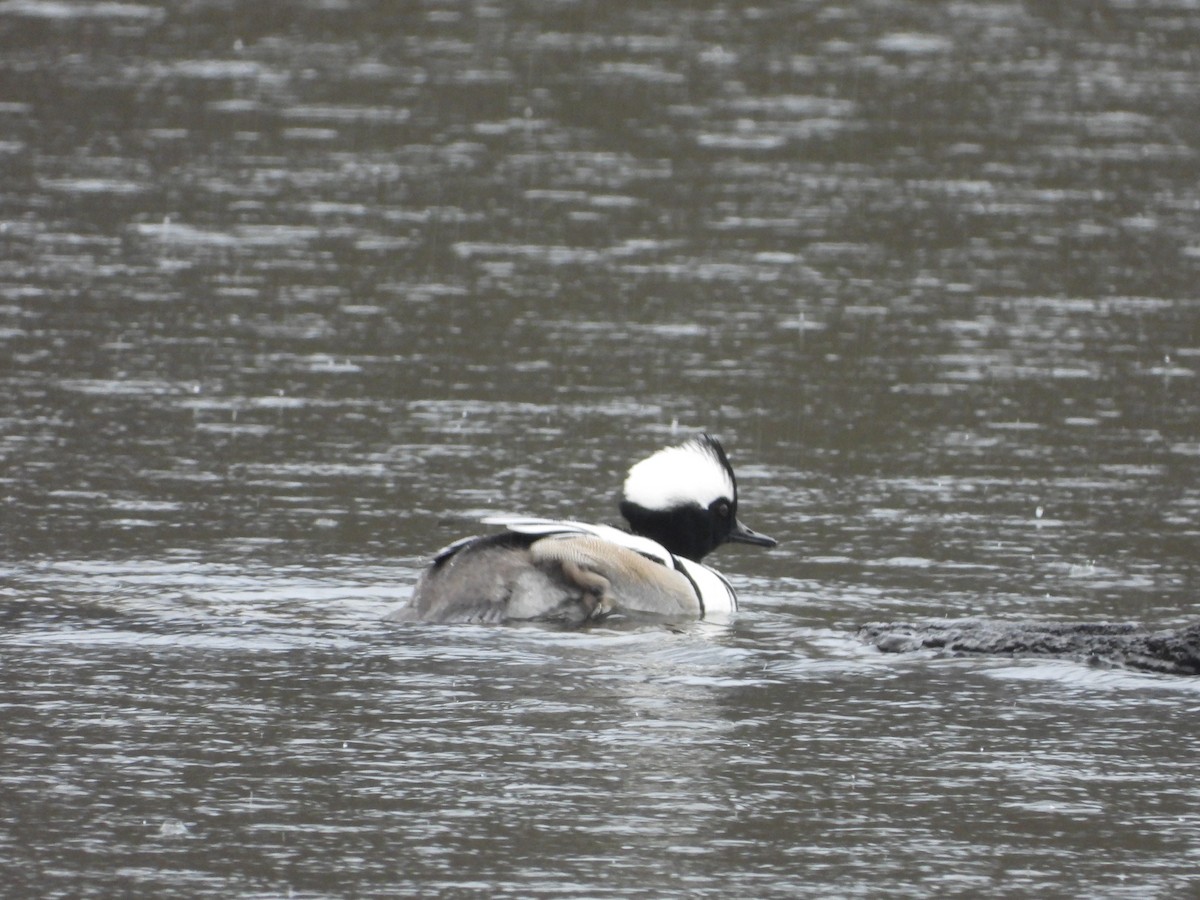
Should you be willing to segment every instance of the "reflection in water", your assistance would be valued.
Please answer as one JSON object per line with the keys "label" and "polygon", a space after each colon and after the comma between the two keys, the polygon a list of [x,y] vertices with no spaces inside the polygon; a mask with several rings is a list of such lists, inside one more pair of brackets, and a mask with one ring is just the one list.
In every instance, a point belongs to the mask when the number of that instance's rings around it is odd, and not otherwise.
{"label": "reflection in water", "polygon": [[[941,615],[1174,625],[1195,615],[1200,335],[1197,331],[1196,12],[1185,3],[1050,10],[1004,3],[827,5],[431,4],[73,3],[0,1],[0,453],[4,717],[0,857],[11,892],[30,895],[372,893],[824,895],[934,892],[1178,895],[1195,887],[1190,683],[1059,663],[880,656],[851,637],[858,623]],[[718,553],[745,603],[727,630],[395,629],[382,624],[429,554],[486,510],[611,521],[626,461],[701,427],[720,434],[740,462],[739,487],[762,529],[786,542],[771,554]]]}

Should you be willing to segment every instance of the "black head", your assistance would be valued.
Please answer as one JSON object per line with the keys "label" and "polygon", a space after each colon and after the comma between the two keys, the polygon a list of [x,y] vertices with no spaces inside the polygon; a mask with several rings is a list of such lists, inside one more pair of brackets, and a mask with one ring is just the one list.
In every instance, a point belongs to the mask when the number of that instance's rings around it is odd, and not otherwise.
{"label": "black head", "polygon": [[733,471],[719,442],[709,435],[700,435],[680,445],[663,449],[632,467],[626,480],[620,510],[633,532],[653,539],[675,554],[697,562],[724,542],[739,542],[769,547],[777,545],[775,540],[745,527],[737,520],[737,489]]}

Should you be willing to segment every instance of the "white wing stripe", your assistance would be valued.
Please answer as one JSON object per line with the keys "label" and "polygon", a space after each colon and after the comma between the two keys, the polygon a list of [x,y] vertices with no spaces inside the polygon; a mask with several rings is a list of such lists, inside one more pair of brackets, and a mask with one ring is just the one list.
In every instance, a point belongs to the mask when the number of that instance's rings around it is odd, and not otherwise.
{"label": "white wing stripe", "polygon": [[519,533],[540,536],[587,534],[595,536],[632,550],[673,568],[672,556],[664,547],[653,540],[618,529],[611,526],[579,522],[571,520],[552,520],[543,518],[511,516],[490,516],[482,520],[485,524],[500,525]]}

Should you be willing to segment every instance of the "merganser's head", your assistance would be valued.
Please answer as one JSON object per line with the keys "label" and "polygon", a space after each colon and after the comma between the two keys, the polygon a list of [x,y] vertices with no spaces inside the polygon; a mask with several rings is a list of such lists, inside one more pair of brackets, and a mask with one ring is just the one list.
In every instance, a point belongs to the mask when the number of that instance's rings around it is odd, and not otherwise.
{"label": "merganser's head", "polygon": [[620,509],[634,533],[654,539],[672,553],[697,562],[723,542],[738,542],[767,547],[777,546],[777,541],[743,526],[737,519],[737,488],[733,470],[719,441],[706,433],[678,445],[665,448],[632,466],[625,481]]}

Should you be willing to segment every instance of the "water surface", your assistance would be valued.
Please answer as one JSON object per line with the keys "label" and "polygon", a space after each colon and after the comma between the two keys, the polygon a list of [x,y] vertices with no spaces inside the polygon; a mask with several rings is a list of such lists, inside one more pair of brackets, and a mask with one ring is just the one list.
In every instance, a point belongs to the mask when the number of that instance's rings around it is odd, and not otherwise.
{"label": "water surface", "polygon": [[[485,4],[0,2],[0,680],[0,865],[13,893],[43,896],[432,896],[1184,896],[1196,891],[1200,841],[1193,734],[1200,700],[1192,680],[1092,669],[1081,662],[884,656],[853,638],[857,624],[935,616],[1179,624],[1196,616],[1200,454],[1199,16],[1187,2],[1049,10],[1009,3],[715,4]],[[490,511],[612,519],[624,468],[661,445],[704,428],[722,436],[738,471],[744,520],[784,542],[774,551],[727,547],[712,558],[741,591],[744,610],[732,624],[588,629],[389,627],[382,618],[407,596],[425,558]]]}

